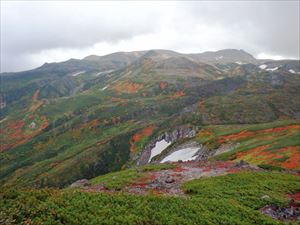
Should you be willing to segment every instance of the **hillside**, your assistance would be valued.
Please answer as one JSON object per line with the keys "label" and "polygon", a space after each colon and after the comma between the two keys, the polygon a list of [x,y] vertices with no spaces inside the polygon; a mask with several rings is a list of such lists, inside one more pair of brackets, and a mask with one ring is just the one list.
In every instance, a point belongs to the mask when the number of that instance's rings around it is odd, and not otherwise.
{"label": "hillside", "polygon": [[0,113],[0,224],[295,224],[299,221],[300,161],[300,62],[296,60],[258,60],[243,50],[227,49],[197,54],[184,54],[167,50],[155,50],[131,52],[119,52],[104,56],[91,55],[81,59],[72,59],[59,63],[48,63],[29,71],[1,74]]}
{"label": "hillside", "polygon": [[[182,172],[185,167],[183,163],[179,168],[171,165],[157,167],[149,166],[111,174],[91,180],[95,184],[91,187],[87,186],[79,189],[54,190],[50,189],[32,190],[0,189],[0,223],[5,224],[196,224],[293,224],[299,215],[295,208],[299,202],[299,189],[300,181],[299,176],[285,173],[260,171],[242,171],[238,169],[231,169],[227,175],[211,177],[185,182],[182,187],[183,191],[179,197],[163,196],[160,188],[149,190],[148,194],[140,195],[134,195],[126,193],[115,193],[112,188],[118,188],[135,179],[136,175],[139,175],[138,183],[132,183],[131,188],[137,187],[144,191],[154,174],[164,173],[173,167],[173,177]],[[100,189],[101,185],[96,186],[100,181],[108,190]],[[219,171],[226,166],[219,163]],[[169,180],[165,185],[172,185],[173,181]],[[210,171],[206,167],[206,175]],[[147,173],[152,176],[147,178]]]}
{"label": "hillside", "polygon": [[[135,52],[121,52],[103,56],[89,56],[81,60],[73,59],[60,63],[49,63],[30,71],[1,74],[1,125],[0,182],[1,186],[36,187],[65,187],[80,179],[90,179],[109,172],[149,163],[159,163],[165,159],[181,157],[179,150],[187,151],[187,159],[235,161],[243,160],[255,165],[271,166],[291,170],[299,170],[300,166],[299,160],[300,72],[299,61],[293,60],[274,61],[268,60],[261,61],[242,50],[231,49],[198,54],[183,54],[166,50],[154,50]],[[152,150],[157,145],[168,145],[164,148]]]}

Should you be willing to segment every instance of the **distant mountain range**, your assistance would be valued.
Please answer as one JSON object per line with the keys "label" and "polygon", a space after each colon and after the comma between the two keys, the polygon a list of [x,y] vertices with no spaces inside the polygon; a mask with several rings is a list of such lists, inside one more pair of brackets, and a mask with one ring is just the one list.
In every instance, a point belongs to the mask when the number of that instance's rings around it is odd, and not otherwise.
{"label": "distant mountain range", "polygon": [[[256,160],[255,155],[250,152],[257,147],[267,145],[273,153],[292,146],[299,146],[300,90],[300,60],[258,60],[244,50],[226,49],[220,51],[195,54],[184,54],[166,50],[156,50],[129,52],[119,52],[103,56],[90,55],[82,59],[73,59],[58,63],[47,63],[33,70],[14,73],[1,73],[0,114],[1,131],[0,168],[0,184],[6,186],[49,186],[64,187],[81,178],[92,178],[105,173],[140,164],[159,162],[185,144],[201,149],[198,153],[197,159],[215,157],[233,161],[240,157],[254,164],[265,164],[288,169],[300,169],[299,162],[292,166],[287,166],[293,151],[300,152],[298,147],[287,154],[282,163],[274,153],[272,160]],[[164,145],[164,141],[171,144],[151,159],[152,150],[158,142]],[[269,129],[282,127],[283,133],[264,138],[265,126]],[[249,124],[253,125],[243,140],[238,139],[244,135],[241,131],[249,129]],[[228,143],[221,138],[228,133],[239,135],[228,137]],[[249,151],[248,158],[235,153]],[[264,130],[256,133],[255,129]]]}

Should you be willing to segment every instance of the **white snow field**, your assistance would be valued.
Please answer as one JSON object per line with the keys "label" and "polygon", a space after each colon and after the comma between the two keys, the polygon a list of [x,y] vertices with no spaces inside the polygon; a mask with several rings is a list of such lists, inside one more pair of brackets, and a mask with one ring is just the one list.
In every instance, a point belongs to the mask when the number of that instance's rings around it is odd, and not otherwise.
{"label": "white snow field", "polygon": [[161,162],[162,163],[170,161],[171,162],[175,162],[180,160],[185,161],[193,160],[197,158],[197,155],[195,155],[199,149],[198,147],[194,147],[192,148],[187,148],[181,149],[177,151],[176,151],[164,158]]}

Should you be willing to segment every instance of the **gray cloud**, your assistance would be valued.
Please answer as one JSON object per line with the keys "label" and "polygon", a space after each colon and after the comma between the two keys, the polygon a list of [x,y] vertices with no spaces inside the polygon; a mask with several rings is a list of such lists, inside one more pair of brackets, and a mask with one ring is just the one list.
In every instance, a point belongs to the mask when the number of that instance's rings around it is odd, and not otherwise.
{"label": "gray cloud", "polygon": [[87,54],[96,54],[100,55],[116,51],[125,51],[158,48],[166,48],[184,52],[200,52],[208,50],[216,50],[224,48],[242,48],[256,56],[262,53],[270,55],[278,55],[290,58],[299,58],[299,1],[254,1],[240,2],[236,1],[206,2],[105,2],[81,2],[77,1],[51,2],[15,2],[1,1],[1,71],[15,71],[33,68],[45,62],[65,60],[71,57],[83,57]]}

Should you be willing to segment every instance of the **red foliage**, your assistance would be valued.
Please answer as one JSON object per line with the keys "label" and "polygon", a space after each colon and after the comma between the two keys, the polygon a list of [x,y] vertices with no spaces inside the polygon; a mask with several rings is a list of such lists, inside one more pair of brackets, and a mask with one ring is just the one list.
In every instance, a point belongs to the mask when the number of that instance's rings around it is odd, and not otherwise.
{"label": "red foliage", "polygon": [[265,129],[265,130],[258,131],[258,133],[272,133],[285,131],[289,130],[293,130],[295,129],[300,131],[300,125],[288,125],[290,126],[281,127],[277,127],[269,129]]}
{"label": "red foliage", "polygon": [[300,202],[300,192],[296,192],[298,193],[290,194],[289,196],[290,198],[297,202]]}
{"label": "red foliage", "polygon": [[135,83],[130,81],[126,81],[124,82],[120,82],[113,86],[113,90],[117,91],[115,92],[126,93],[135,93],[137,92],[144,87],[144,84],[142,83]]}
{"label": "red foliage", "polygon": [[226,141],[237,141],[244,138],[252,137],[258,134],[272,134],[285,131],[292,131],[290,132],[297,130],[295,131],[299,130],[300,133],[300,125],[287,125],[289,126],[271,128],[257,131],[242,131],[238,133],[234,134],[226,135],[220,137],[219,139],[219,143],[222,143]]}
{"label": "red foliage", "polygon": [[130,150],[133,152],[137,151],[136,150],[136,148],[135,143],[138,142],[144,137],[150,136],[152,134],[155,127],[156,126],[152,125],[150,126],[145,128],[137,133],[132,136],[134,137],[132,137],[130,142],[131,146]]}
{"label": "red foliage", "polygon": [[161,196],[164,192],[161,190],[157,188],[155,188],[151,190],[151,193],[156,196]]}
{"label": "red foliage", "polygon": [[300,146],[288,146],[290,147],[283,148],[278,151],[280,152],[284,152],[288,151],[291,152],[289,158],[284,162],[280,165],[284,168],[291,169],[295,169],[300,168]]}
{"label": "red foliage", "polygon": [[242,171],[238,168],[231,168],[226,171],[229,173],[237,173]]}
{"label": "red foliage", "polygon": [[175,172],[182,172],[186,170],[186,169],[183,168],[179,165],[172,170]]}
{"label": "red foliage", "polygon": [[221,161],[216,161],[215,163],[215,167],[219,169],[228,168],[229,165],[230,167],[230,163],[229,162]]}
{"label": "red foliage", "polygon": [[212,168],[207,166],[208,167],[203,167],[202,173],[203,172],[209,172],[213,169]]}
{"label": "red foliage", "polygon": [[183,91],[179,91],[177,92],[176,92],[169,98],[174,99],[175,99],[186,95],[185,94]]}
{"label": "red foliage", "polygon": [[95,120],[92,120],[88,122],[81,125],[80,128],[86,129],[84,128],[89,129],[95,129],[97,126],[99,122],[99,120],[97,119],[93,119]]}
{"label": "red foliage", "polygon": [[[251,155],[251,158],[259,160],[259,162],[266,164],[270,164],[275,166],[279,166],[288,169],[296,169],[300,168],[300,146],[290,146],[277,150],[276,152],[267,150],[267,148],[271,145],[263,145],[247,151],[236,153],[236,158],[242,158],[246,156]],[[275,159],[280,159],[288,155],[288,159],[283,162],[279,162]]]}
{"label": "red foliage", "polygon": [[160,82],[160,84],[159,85],[161,90],[164,90],[168,85],[168,83],[166,82]]}
{"label": "red foliage", "polygon": [[247,150],[249,151],[240,152],[236,153],[236,158],[242,158],[242,157],[247,155],[249,154],[253,154],[255,156],[262,155],[264,154],[263,151],[264,150],[270,146],[268,145],[264,145],[257,147],[253,149]]}
{"label": "red foliage", "polygon": [[219,143],[222,143],[229,140],[231,141],[235,141],[240,140],[240,139],[254,136],[256,134],[253,132],[247,131],[243,131],[238,133],[225,136],[221,136],[219,139]]}
{"label": "red foliage", "polygon": [[9,123],[7,127],[5,129],[1,129],[0,132],[0,144],[1,142],[0,148],[0,152],[6,151],[7,150],[18,145],[25,143],[35,136],[48,126],[48,122],[45,116],[41,116],[40,118],[41,122],[40,126],[36,129],[29,133],[27,133],[23,130],[25,123],[25,121],[21,120],[19,120]]}

